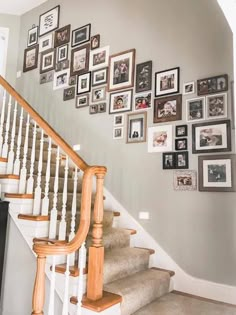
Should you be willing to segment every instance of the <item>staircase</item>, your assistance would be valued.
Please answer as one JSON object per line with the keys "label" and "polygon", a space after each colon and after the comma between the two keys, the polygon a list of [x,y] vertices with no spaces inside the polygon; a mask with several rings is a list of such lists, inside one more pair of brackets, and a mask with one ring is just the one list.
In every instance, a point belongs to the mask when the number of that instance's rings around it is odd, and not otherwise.
{"label": "staircase", "polygon": [[[33,306],[32,315],[43,315],[44,303],[45,271],[51,281],[50,301],[46,312],[50,315],[54,314],[54,300],[55,290],[59,295],[63,302],[62,314],[85,314],[84,310],[106,314],[137,315],[145,313],[145,308],[150,306],[156,299],[169,293],[171,276],[175,276],[173,272],[157,268],[149,268],[149,260],[154,251],[147,248],[131,247],[132,238],[136,231],[131,229],[116,228],[116,222],[119,218],[120,213],[104,207],[103,183],[106,172],[105,167],[87,165],[70,147],[33,109],[1,76],[0,83],[3,89],[3,94],[0,125],[0,183],[4,199],[10,202],[10,214],[17,224],[29,245],[32,246],[37,258],[37,271],[33,296]],[[57,288],[56,278],[60,277],[62,284],[62,289]],[[156,311],[147,314],[154,315]]]}

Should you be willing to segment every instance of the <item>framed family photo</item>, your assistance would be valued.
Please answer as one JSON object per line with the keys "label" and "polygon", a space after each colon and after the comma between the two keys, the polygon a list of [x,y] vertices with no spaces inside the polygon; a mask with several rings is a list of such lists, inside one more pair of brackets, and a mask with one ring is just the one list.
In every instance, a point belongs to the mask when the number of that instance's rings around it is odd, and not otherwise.
{"label": "framed family photo", "polygon": [[67,43],[66,45],[61,46],[57,48],[57,62],[60,62],[68,59],[68,51],[69,47]]}
{"label": "framed family photo", "polygon": [[199,191],[218,192],[232,192],[236,191],[235,178],[234,179],[235,169],[235,164],[236,160],[235,155],[231,154],[225,154],[221,155],[216,155],[200,156],[198,157],[199,179]]}
{"label": "framed family photo", "polygon": [[181,191],[192,191],[197,189],[197,173],[196,171],[188,170],[182,170],[178,171],[175,171],[174,174],[174,190]]}
{"label": "framed family photo", "polygon": [[64,91],[63,96],[63,101],[66,101],[71,100],[75,98],[75,87],[68,87],[70,88],[66,88]]}
{"label": "framed family photo", "polygon": [[91,92],[92,96],[91,94],[92,98],[92,101],[93,103],[98,102],[105,100],[106,100],[106,88],[104,85],[103,87],[99,87],[92,89],[92,94]]}
{"label": "framed family photo", "polygon": [[147,116],[147,112],[141,112],[137,114],[129,114],[127,118],[127,143],[132,143],[145,142],[146,140],[146,136]]}
{"label": "framed family photo", "polygon": [[114,118],[113,125],[116,127],[125,125],[124,124],[124,114],[116,114],[115,116],[114,114]]}
{"label": "framed family photo", "polygon": [[195,83],[194,81],[192,82],[188,82],[183,84],[183,94],[185,95],[194,94],[195,92]]}
{"label": "framed family photo", "polygon": [[180,94],[178,95],[177,95],[165,97],[155,99],[154,104],[154,110],[153,123],[157,123],[180,120],[182,119],[182,95]]}
{"label": "framed family photo", "polygon": [[186,120],[192,122],[190,121],[195,121],[204,120],[205,118],[205,97],[198,97],[200,98],[188,99],[186,101]]}
{"label": "framed family photo", "polygon": [[38,66],[38,51],[39,47],[37,44],[36,46],[25,49],[24,54],[23,71],[24,72],[26,72],[37,68]]}
{"label": "framed family photo", "polygon": [[188,126],[186,125],[177,125],[175,128],[175,136],[178,137],[187,137],[188,135]]}
{"label": "framed family photo", "polygon": [[78,76],[77,83],[77,95],[90,92],[91,88],[91,72],[89,72]]}
{"label": "framed family photo", "polygon": [[64,70],[57,72],[54,73],[54,77],[53,88],[55,90],[63,88],[68,87],[69,83],[69,69],[65,70]]}
{"label": "framed family photo", "polygon": [[39,36],[42,36],[50,32],[51,32],[59,27],[59,21],[60,9],[60,5],[59,5],[54,8],[40,15],[39,20]]}
{"label": "framed family photo", "polygon": [[55,69],[55,58],[56,54],[55,53],[55,49],[51,49],[46,51],[45,51],[41,53],[40,71],[40,74],[50,71]]}
{"label": "framed family photo", "polygon": [[82,108],[88,106],[89,106],[89,94],[84,94],[86,95],[77,96],[76,98],[76,102],[75,107],[78,108]]}
{"label": "framed family photo", "polygon": [[89,44],[88,44],[81,46],[72,50],[71,51],[71,76],[78,75],[83,73],[88,72],[89,66],[89,52],[90,48]]}
{"label": "framed family photo", "polygon": [[98,35],[95,35],[91,37],[91,50],[92,50],[96,49],[100,47],[100,34],[96,34]]}
{"label": "framed family photo", "polygon": [[52,82],[54,78],[54,71],[50,71],[45,73],[44,73],[40,75],[40,84],[44,84],[50,82]]}
{"label": "framed family photo", "polygon": [[163,169],[188,169],[189,162],[188,159],[188,153],[187,151],[185,152],[173,152],[163,153],[163,157],[162,159],[163,165]]}
{"label": "framed family photo", "polygon": [[121,112],[131,111],[132,109],[132,90],[127,90],[125,91],[124,91],[113,93],[110,94],[110,102],[109,113],[111,114]]}
{"label": "framed family photo", "polygon": [[228,75],[226,74],[222,75],[221,75],[198,80],[197,83],[198,95],[215,94],[221,92],[227,91],[228,89]]}
{"label": "framed family photo", "polygon": [[49,34],[48,34],[40,38],[39,39],[39,53],[43,52],[50,49],[54,47],[53,38],[53,34],[51,33]]}
{"label": "framed family photo", "polygon": [[172,125],[161,125],[163,126],[152,127],[148,128],[148,152],[161,152],[172,151]]}
{"label": "framed family photo", "polygon": [[134,110],[136,111],[150,109],[152,104],[152,94],[150,93],[141,93],[134,96]]}
{"label": "framed family photo", "polygon": [[34,26],[33,28],[28,31],[28,36],[27,47],[30,47],[36,45],[38,42],[38,26]]}
{"label": "framed family photo", "polygon": [[175,169],[176,167],[176,154],[173,152],[165,152],[164,154],[163,152],[162,159],[162,165],[163,169],[167,170],[170,169]]}
{"label": "framed family photo", "polygon": [[187,150],[188,148],[188,143],[187,138],[178,138],[180,139],[175,139],[175,150],[178,151]]}
{"label": "framed family photo", "polygon": [[109,91],[113,91],[118,90],[129,88],[134,86],[134,76],[135,54],[135,49],[131,49],[111,56],[109,58],[109,77],[108,81]]}
{"label": "framed family photo", "polygon": [[206,118],[209,119],[227,118],[227,93],[220,93],[222,94],[210,95],[206,96]]}
{"label": "framed family photo", "polygon": [[109,51],[110,47],[108,46],[104,46],[106,47],[99,48],[95,50],[90,51],[90,70],[94,70],[92,71],[102,68],[104,68],[108,66],[109,58]]}
{"label": "framed family photo", "polygon": [[179,93],[179,75],[180,69],[181,68],[178,67],[174,68],[158,72],[155,73],[155,95],[156,97],[160,96],[173,94],[175,93]]}
{"label": "framed family photo", "polygon": [[92,84],[93,88],[95,86],[101,85],[107,83],[108,73],[108,68],[106,67],[107,68],[100,69],[92,72]]}
{"label": "framed family photo", "polygon": [[201,123],[192,125],[192,153],[226,152],[231,150],[231,127],[230,120],[223,120],[219,121]]}
{"label": "framed family photo", "polygon": [[136,68],[136,84],[135,89],[136,93],[144,92],[146,91],[150,91],[152,88],[152,61],[148,61],[137,65]]}
{"label": "framed family photo", "polygon": [[70,39],[71,25],[67,25],[55,31],[54,40],[54,46],[55,48],[66,44],[69,43]]}
{"label": "framed family photo", "polygon": [[72,31],[72,37],[71,46],[74,47],[78,45],[80,45],[86,42],[90,41],[91,28],[91,24],[86,24],[88,25],[85,25]]}

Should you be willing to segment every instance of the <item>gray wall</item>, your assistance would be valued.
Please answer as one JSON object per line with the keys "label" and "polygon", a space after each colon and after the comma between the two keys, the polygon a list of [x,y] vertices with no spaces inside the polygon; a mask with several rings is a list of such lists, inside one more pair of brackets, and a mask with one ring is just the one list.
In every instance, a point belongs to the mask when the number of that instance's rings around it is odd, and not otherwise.
{"label": "gray wall", "polygon": [[[196,277],[225,284],[236,285],[235,266],[236,262],[235,239],[235,209],[236,193],[177,192],[173,190],[173,171],[162,170],[162,155],[157,153],[147,153],[147,143],[125,144],[125,139],[117,141],[112,139],[113,116],[108,114],[88,115],[88,108],[76,110],[73,102],[62,102],[62,91],[52,92],[52,83],[39,87],[39,71],[35,70],[22,76],[18,83],[18,87],[22,93],[38,111],[70,144],[81,143],[81,155],[88,163],[105,165],[109,168],[106,180],[106,187],[129,211],[138,220],[139,211],[149,211],[151,216],[150,221],[141,221],[145,228],[177,263],[187,272]],[[61,4],[61,26],[71,23],[73,29],[91,22],[93,34],[101,33],[101,46],[110,45],[111,53],[115,53],[132,48],[137,48],[137,63],[153,59],[154,72],[179,66],[181,70],[181,83],[198,79],[219,74],[228,73],[231,81],[233,78],[232,35],[227,23],[215,0],[146,0],[122,0],[116,1],[104,0],[96,1],[66,0],[49,0],[48,2],[24,15],[21,21],[20,45],[18,69],[22,69],[23,59],[23,52],[26,46],[28,28],[38,21],[39,15],[57,4]],[[197,170],[197,155],[190,155],[190,169]],[[185,123],[185,96],[183,102],[183,120],[175,123],[180,124]],[[148,126],[153,126],[152,119],[153,115],[151,110],[148,114]],[[189,136],[189,150],[191,153],[191,136]],[[231,104],[229,101],[229,113]]]}
{"label": "gray wall", "polygon": [[12,15],[0,14],[0,27],[8,28],[9,30],[8,52],[6,70],[6,78],[11,84],[15,84],[16,78],[17,63],[18,53],[19,38],[20,32],[20,18],[21,17]]}

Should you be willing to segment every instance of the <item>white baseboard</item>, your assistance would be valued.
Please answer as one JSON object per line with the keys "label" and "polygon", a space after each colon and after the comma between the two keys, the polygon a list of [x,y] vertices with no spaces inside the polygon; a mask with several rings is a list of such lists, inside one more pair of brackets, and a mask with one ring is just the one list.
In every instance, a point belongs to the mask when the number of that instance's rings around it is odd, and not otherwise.
{"label": "white baseboard", "polygon": [[118,211],[122,214],[116,222],[116,225],[125,228],[131,228],[137,230],[137,234],[132,237],[132,245],[151,248],[157,253],[151,256],[150,266],[158,266],[158,267],[175,271],[175,275],[173,280],[174,284],[174,289],[180,291],[210,299],[232,304],[236,304],[236,287],[212,282],[194,277],[188,274],[182,269],[175,262],[152,237],[128,212],[114,197],[105,187],[104,190],[104,194],[106,198],[105,205],[112,210]]}

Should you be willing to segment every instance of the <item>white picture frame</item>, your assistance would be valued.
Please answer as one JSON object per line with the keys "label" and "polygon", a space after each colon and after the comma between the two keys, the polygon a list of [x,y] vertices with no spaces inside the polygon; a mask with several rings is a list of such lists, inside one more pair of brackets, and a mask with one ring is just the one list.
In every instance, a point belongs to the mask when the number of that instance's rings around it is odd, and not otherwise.
{"label": "white picture frame", "polygon": [[193,81],[191,82],[187,82],[183,84],[183,95],[187,95],[194,94],[195,92],[195,82]]}
{"label": "white picture frame", "polygon": [[117,127],[113,129],[113,139],[117,140],[119,139],[123,139],[124,135],[124,128],[122,127]]}
{"label": "white picture frame", "polygon": [[148,128],[148,151],[149,153],[158,152],[165,152],[172,151],[173,149],[173,126],[171,125],[160,125],[162,126],[157,126]]}
{"label": "white picture frame", "polygon": [[57,72],[54,73],[53,88],[53,90],[57,90],[63,88],[68,87],[69,85],[70,70],[68,69],[67,69]]}
{"label": "white picture frame", "polygon": [[134,111],[147,110],[152,108],[152,93],[150,92],[143,92],[145,93],[141,93],[134,95],[134,102],[133,109]]}
{"label": "white picture frame", "polygon": [[206,96],[206,119],[216,119],[227,118],[227,93],[217,93],[219,94],[210,95]]}
{"label": "white picture frame", "polygon": [[38,42],[38,26],[37,26],[32,27],[28,32],[28,36],[27,47],[30,47],[36,45]]}
{"label": "white picture frame", "polygon": [[40,38],[39,39],[39,53],[43,52],[52,48],[53,48],[54,44],[53,39],[54,38],[53,33],[49,33],[51,34],[48,34]]}
{"label": "white picture frame", "polygon": [[113,126],[116,127],[123,126],[124,124],[124,114],[116,114],[115,116],[114,114]]}
{"label": "white picture frame", "polygon": [[127,91],[123,91],[112,93],[110,95],[109,114],[111,114],[121,112],[131,111],[132,109],[132,95],[133,91],[131,90],[125,90]]}
{"label": "white picture frame", "polygon": [[89,66],[91,71],[97,70],[98,69],[107,67],[109,62],[109,56],[110,46],[107,46],[93,50],[90,51],[90,59]]}

